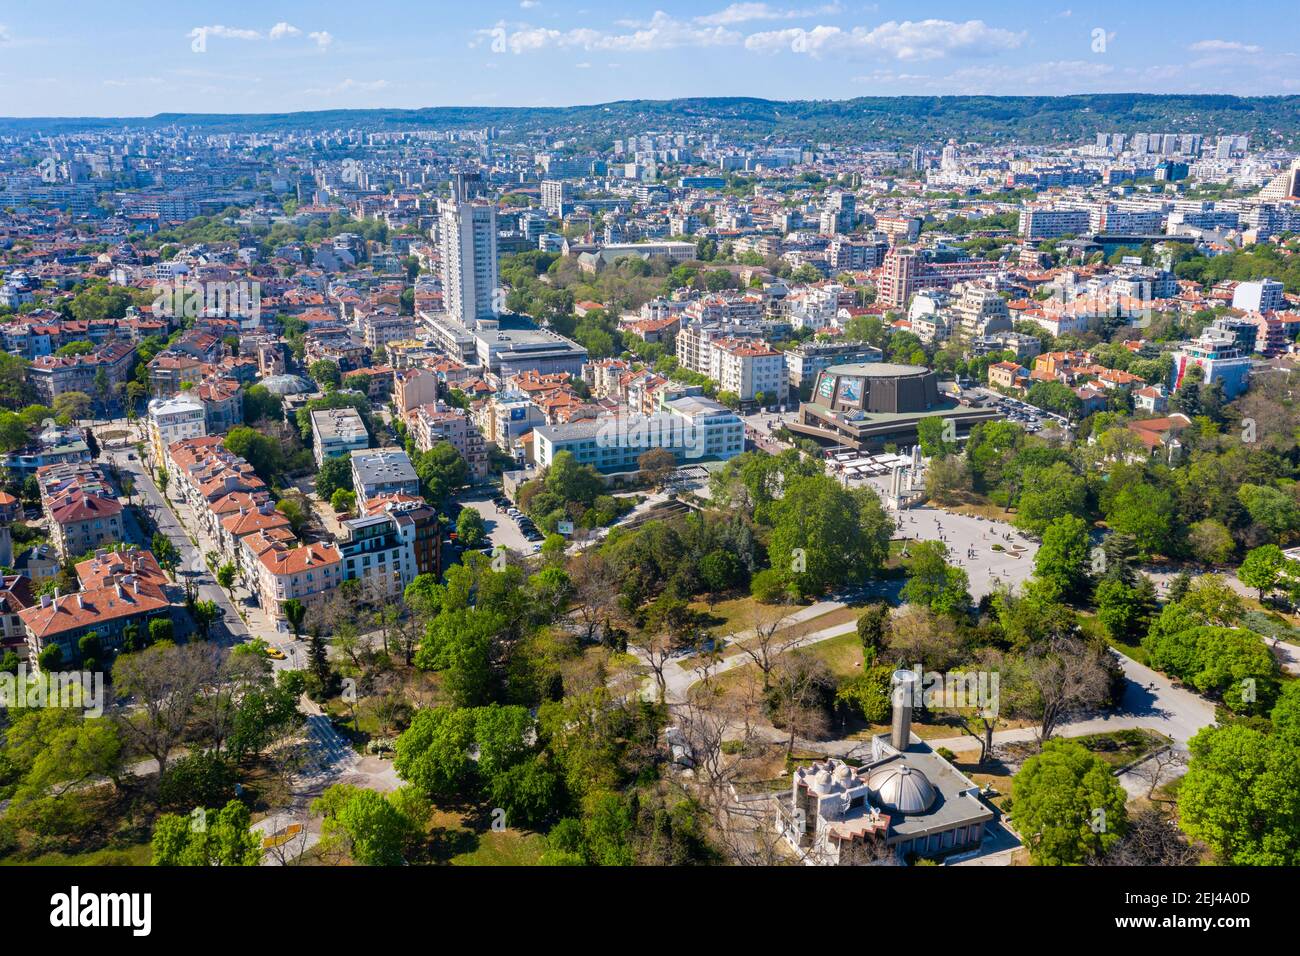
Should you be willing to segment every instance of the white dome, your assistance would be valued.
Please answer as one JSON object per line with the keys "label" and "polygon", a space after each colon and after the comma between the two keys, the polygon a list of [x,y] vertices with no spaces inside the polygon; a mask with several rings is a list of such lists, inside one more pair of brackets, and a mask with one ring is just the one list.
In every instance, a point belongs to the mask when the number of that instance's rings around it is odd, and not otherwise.
{"label": "white dome", "polygon": [[868,781],[868,786],[881,805],[886,809],[905,814],[919,814],[927,812],[933,805],[937,797],[935,789],[924,773],[899,763],[892,763],[873,772]]}

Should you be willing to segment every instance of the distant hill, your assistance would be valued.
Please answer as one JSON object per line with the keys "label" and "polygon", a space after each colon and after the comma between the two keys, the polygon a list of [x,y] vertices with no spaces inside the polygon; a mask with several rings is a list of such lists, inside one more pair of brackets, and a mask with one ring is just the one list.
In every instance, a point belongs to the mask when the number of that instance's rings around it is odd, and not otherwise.
{"label": "distant hill", "polygon": [[52,134],[126,128],[192,127],[216,131],[255,131],[333,129],[473,128],[491,126],[522,132],[578,133],[591,140],[639,129],[715,129],[744,137],[882,142],[956,136],[965,139],[1012,139],[1049,142],[1087,138],[1100,131],[1225,132],[1250,134],[1259,142],[1280,143],[1300,136],[1300,97],[1240,97],[1224,95],[1159,95],[1134,93],[1063,96],[1026,96],[862,97],[846,100],[777,101],[752,98],[692,98],[668,100],[629,100],[602,104],[548,108],[518,107],[436,107],[413,110],[381,109],[255,114],[205,114],[175,113],[133,118],[0,118],[0,132]]}

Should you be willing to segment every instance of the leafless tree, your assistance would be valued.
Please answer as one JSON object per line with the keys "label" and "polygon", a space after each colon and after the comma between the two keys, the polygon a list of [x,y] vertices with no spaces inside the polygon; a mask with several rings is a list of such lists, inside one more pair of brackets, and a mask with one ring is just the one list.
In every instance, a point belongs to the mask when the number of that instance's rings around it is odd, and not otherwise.
{"label": "leafless tree", "polygon": [[1038,699],[1040,744],[1050,738],[1059,724],[1072,715],[1095,707],[1106,699],[1109,675],[1100,658],[1101,651],[1076,638],[1060,635],[1050,638],[1027,653],[1028,679],[1032,683]]}
{"label": "leafless tree", "polygon": [[683,601],[662,600],[653,605],[635,641],[635,645],[639,648],[656,681],[658,701],[662,703],[666,695],[666,667],[672,659],[697,645],[700,634],[699,615]]}
{"label": "leafless tree", "polygon": [[772,672],[778,661],[800,639],[786,626],[790,611],[787,605],[777,605],[769,606],[756,604],[749,616],[750,634],[739,638],[734,644],[753,661],[761,673],[764,691],[770,686]]}
{"label": "leafless tree", "polygon": [[1148,785],[1146,796],[1149,800],[1154,798],[1155,791],[1165,782],[1178,776],[1178,771],[1187,764],[1187,753],[1172,746],[1160,748],[1132,769],[1132,773]]}
{"label": "leafless tree", "polygon": [[263,843],[266,855],[279,866],[287,866],[296,864],[305,851],[309,833],[309,815],[305,813],[295,813],[289,818],[289,822],[277,832],[270,835]]}
{"label": "leafless tree", "polygon": [[808,739],[824,736],[830,725],[826,704],[834,684],[827,665],[817,657],[795,654],[782,657],[774,670],[774,722],[779,721],[787,732],[786,753],[790,755],[798,738]]}
{"label": "leafless tree", "polygon": [[216,682],[205,693],[205,697],[214,698],[204,709],[209,711],[211,718],[208,724],[213,746],[219,750],[233,729],[239,705],[249,691],[259,687],[269,689],[275,683],[270,663],[259,653],[247,651],[236,654],[226,654]]}
{"label": "leafless tree", "polygon": [[1174,821],[1155,807],[1146,807],[1130,814],[1125,834],[1096,864],[1107,866],[1185,866],[1200,863],[1202,849],[1189,842]]}
{"label": "leafless tree", "polygon": [[198,694],[214,677],[213,648],[203,642],[183,645],[161,645],[119,657],[114,666],[114,685],[119,699],[132,698],[133,705],[119,721],[125,736],[157,762],[160,782],[165,776],[170,753],[184,738],[187,726],[197,707]]}
{"label": "leafless tree", "polygon": [[578,554],[571,564],[569,572],[574,589],[574,610],[585,629],[587,642],[594,640],[597,628],[604,626],[608,629],[608,622],[615,608],[618,591],[617,576],[608,561],[592,548]]}
{"label": "leafless tree", "polygon": [[992,754],[994,733],[999,725],[1031,710],[1036,698],[1035,688],[1028,678],[1028,670],[1022,657],[991,648],[981,648],[975,655],[970,672],[988,674],[984,685],[990,690],[990,700],[966,701],[967,706],[956,711],[962,730],[980,744],[979,764],[983,764]]}
{"label": "leafless tree", "polygon": [[683,704],[674,708],[674,716],[683,740],[690,749],[694,772],[694,794],[708,812],[712,825],[711,838],[730,862],[745,865],[772,865],[790,861],[772,824],[770,800],[738,800],[734,786],[749,775],[753,755],[760,753],[765,746],[757,731],[762,704],[756,681],[748,681],[738,694],[722,694],[713,686],[697,685]]}
{"label": "leafless tree", "polygon": [[924,670],[936,670],[943,669],[959,658],[962,640],[952,620],[945,616],[936,614],[923,607],[909,605],[893,618],[886,641],[886,657],[890,662],[919,666]]}
{"label": "leafless tree", "polygon": [[424,636],[424,622],[419,616],[409,610],[394,623],[393,630],[394,640],[406,666],[411,666],[416,648]]}

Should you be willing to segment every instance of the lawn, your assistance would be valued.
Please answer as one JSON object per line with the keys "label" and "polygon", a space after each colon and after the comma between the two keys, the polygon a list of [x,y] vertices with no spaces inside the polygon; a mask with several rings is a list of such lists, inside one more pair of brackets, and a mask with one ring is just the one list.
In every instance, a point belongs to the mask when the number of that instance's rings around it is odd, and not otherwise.
{"label": "lawn", "polygon": [[[859,607],[843,607],[782,627],[777,633],[782,641],[799,638],[838,625],[857,620],[863,611]],[[724,637],[733,633],[751,630],[753,626],[752,611],[747,609],[739,612],[739,617],[732,626],[725,630],[716,625],[709,626],[708,632],[716,637]],[[684,669],[690,670],[704,662],[704,655],[696,654],[677,662]],[[722,651],[722,658],[727,659],[743,653],[742,646],[744,641],[728,644]],[[791,607],[790,614],[799,611],[799,607]],[[752,608],[752,599],[743,599],[749,602]],[[732,613],[733,609],[728,609],[728,613]]]}
{"label": "lawn", "polygon": [[150,844],[146,842],[119,848],[107,848],[81,853],[70,854],[52,851],[30,859],[18,859],[10,858],[0,861],[1,866],[147,866],[151,863],[152,853]]}
{"label": "lawn", "polygon": [[1072,738],[1109,765],[1118,769],[1168,744],[1169,738],[1150,730],[1138,728],[1115,731]]}
{"label": "lawn", "polygon": [[493,830],[489,819],[479,819],[473,811],[435,808],[429,822],[429,862],[448,864],[455,866],[536,866],[546,848],[546,839],[541,834],[518,830]]}
{"label": "lawn", "polygon": [[[863,659],[863,650],[861,640],[855,630],[847,633],[792,652],[796,654],[812,656],[823,661],[837,680],[841,680],[861,674]],[[855,620],[859,612],[853,609],[844,609],[854,611],[852,618]],[[838,621],[829,623],[843,623]]]}
{"label": "lawn", "polygon": [[472,850],[454,855],[449,862],[455,866],[537,866],[545,848],[545,839],[540,834],[507,829],[503,831],[490,831],[477,835],[477,846]]}

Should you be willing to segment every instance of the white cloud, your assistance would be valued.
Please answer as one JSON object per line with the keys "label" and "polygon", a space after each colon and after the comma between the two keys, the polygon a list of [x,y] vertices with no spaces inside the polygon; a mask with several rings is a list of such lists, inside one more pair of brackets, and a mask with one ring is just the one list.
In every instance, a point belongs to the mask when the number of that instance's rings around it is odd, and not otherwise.
{"label": "white cloud", "polygon": [[286,22],[281,21],[270,30],[269,35],[272,40],[276,40],[286,37],[300,36],[302,31],[298,28]]}
{"label": "white cloud", "polygon": [[837,2],[809,9],[778,9],[765,2],[735,2],[719,12],[695,18],[697,22],[718,25],[732,25],[751,21],[764,20],[794,19],[803,17],[835,15],[843,11],[841,5]]}
{"label": "white cloud", "polygon": [[334,41],[334,37],[329,33],[325,31],[316,31],[308,34],[309,38],[313,40],[321,51],[327,51]]}
{"label": "white cloud", "polygon": [[871,29],[858,27],[848,30],[832,26],[818,26],[810,30],[795,28],[753,34],[746,38],[745,48],[760,52],[777,52],[788,50],[817,57],[836,52],[858,52],[885,55],[903,61],[920,61],[938,59],[951,54],[978,56],[1020,48],[1027,35],[989,26],[981,20],[958,22],[934,19],[922,21],[889,21]]}
{"label": "white cloud", "polygon": [[0,44],[3,44],[12,42],[12,35],[4,24],[0,24]]}
{"label": "white cloud", "polygon": [[1236,41],[1229,41],[1217,39],[1199,41],[1190,45],[1189,49],[1196,52],[1221,53],[1233,53],[1256,54],[1262,52],[1263,48],[1257,45],[1243,43]]}
{"label": "white cloud", "polygon": [[523,9],[532,9],[541,6],[540,0],[520,0],[519,6]]}

